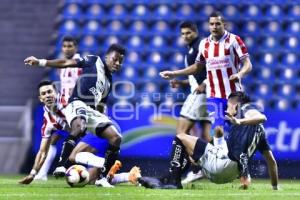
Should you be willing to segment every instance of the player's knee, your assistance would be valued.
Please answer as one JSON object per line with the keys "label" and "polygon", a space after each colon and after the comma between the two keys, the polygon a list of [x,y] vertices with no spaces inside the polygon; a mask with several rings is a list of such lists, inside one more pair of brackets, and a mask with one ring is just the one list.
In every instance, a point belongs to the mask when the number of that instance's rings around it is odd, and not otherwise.
{"label": "player's knee", "polygon": [[177,138],[182,141],[185,140],[186,136],[186,134],[184,133],[178,133],[180,134],[176,135]]}
{"label": "player's knee", "polygon": [[84,119],[80,118],[77,118],[73,120],[71,125],[72,127],[71,135],[75,136],[82,135],[86,130],[86,123]]}
{"label": "player's knee", "polygon": [[115,134],[111,136],[109,140],[110,142],[110,144],[114,144],[116,146],[120,146],[122,140],[122,136],[118,134]]}

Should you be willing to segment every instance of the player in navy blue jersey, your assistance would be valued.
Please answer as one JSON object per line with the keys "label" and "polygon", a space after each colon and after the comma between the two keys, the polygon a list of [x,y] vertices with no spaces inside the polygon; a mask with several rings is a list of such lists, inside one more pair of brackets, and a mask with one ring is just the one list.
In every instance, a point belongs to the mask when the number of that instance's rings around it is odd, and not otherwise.
{"label": "player in navy blue jersey", "polygon": [[[64,112],[68,123],[71,128],[71,132],[68,138],[65,140],[59,161],[58,166],[54,172],[54,175],[58,176],[62,176],[65,174],[68,158],[79,138],[83,136],[87,130],[93,133],[99,137],[107,139],[109,143],[108,148],[105,154],[105,161],[103,164],[104,171],[101,175],[106,178],[108,171],[114,163],[119,154],[121,139],[121,135],[110,119],[101,112],[103,112],[106,99],[111,90],[112,78],[112,73],[120,70],[122,65],[125,54],[125,49],[121,46],[117,44],[112,44],[106,52],[104,62],[99,56],[91,55],[74,59],[56,59],[54,60],[38,59],[32,56],[25,59],[24,61],[26,65],[43,67],[60,68],[77,67],[82,68],[82,73],[78,79],[72,94],[69,99],[69,103]],[[101,176],[98,180],[102,180]]]}
{"label": "player in navy blue jersey", "polygon": [[162,179],[158,179],[147,177],[140,178],[139,181],[142,185],[149,188],[178,189],[183,188],[180,182],[184,157],[190,156],[191,162],[196,163],[202,167],[202,170],[209,180],[215,183],[227,183],[239,177],[241,178],[242,188],[246,189],[250,184],[248,166],[248,162],[251,158],[256,150],[262,153],[267,162],[269,172],[272,186],[274,190],[278,190],[278,176],[277,165],[269,146],[265,137],[265,132],[262,123],[266,121],[266,116],[260,112],[256,105],[250,103],[249,97],[242,92],[235,92],[229,95],[227,113],[227,117],[231,124],[228,138],[224,139],[223,130],[220,126],[215,129],[215,136],[213,140],[213,144],[205,142],[196,137],[185,134],[180,134],[175,137],[173,144],[172,158],[168,175]]}
{"label": "player in navy blue jersey", "polygon": [[[189,85],[191,93],[187,97],[181,109],[180,116],[178,119],[176,129],[176,134],[184,133],[191,134],[191,130],[198,121],[201,125],[201,138],[206,141],[210,141],[210,136],[211,122],[207,112],[206,103],[206,94],[205,89],[206,71],[204,71],[188,76],[188,80],[182,80],[172,79],[170,82],[172,87],[176,88],[185,86]],[[187,50],[185,54],[185,66],[188,66],[194,64],[198,53],[198,49],[200,41],[201,41],[196,24],[190,21],[185,21],[180,24],[181,39],[182,38],[187,47]],[[181,182],[184,184],[194,181],[203,177],[202,173],[198,166],[191,165],[192,171],[188,172],[186,178]]]}

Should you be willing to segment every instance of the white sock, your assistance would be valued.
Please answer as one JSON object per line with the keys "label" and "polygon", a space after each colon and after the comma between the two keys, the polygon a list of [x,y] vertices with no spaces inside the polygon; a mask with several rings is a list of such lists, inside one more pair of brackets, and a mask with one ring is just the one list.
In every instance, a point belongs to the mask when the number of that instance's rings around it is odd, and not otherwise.
{"label": "white sock", "polygon": [[213,140],[215,141],[213,141],[215,146],[218,145],[227,145],[226,141],[225,140],[224,136],[223,136],[219,138],[214,137]]}
{"label": "white sock", "polygon": [[112,178],[111,184],[114,184],[112,185],[120,183],[129,182],[129,173],[118,173],[120,174],[115,174],[113,180]]}
{"label": "white sock", "polygon": [[105,159],[101,157],[99,157],[89,152],[80,152],[76,154],[75,158],[75,162],[81,164],[83,164],[94,167],[101,168],[103,167]]}
{"label": "white sock", "polygon": [[36,178],[47,177],[48,172],[52,164],[54,159],[55,159],[57,151],[56,145],[50,145],[46,159],[43,164],[37,175],[35,176]]}

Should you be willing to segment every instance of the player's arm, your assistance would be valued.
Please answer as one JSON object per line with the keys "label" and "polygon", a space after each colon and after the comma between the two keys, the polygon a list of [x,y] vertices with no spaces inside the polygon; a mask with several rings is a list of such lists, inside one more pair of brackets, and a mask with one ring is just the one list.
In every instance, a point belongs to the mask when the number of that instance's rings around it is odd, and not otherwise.
{"label": "player's arm", "polygon": [[257,110],[255,109],[250,109],[245,113],[245,117],[241,119],[238,119],[233,116],[227,115],[226,116],[230,121],[232,124],[241,125],[256,125],[265,122],[267,120],[266,116]]}
{"label": "player's arm", "polygon": [[75,59],[56,59],[52,60],[40,59],[35,58],[37,57],[32,56],[27,58],[24,61],[25,65],[32,66],[50,67],[53,68],[64,68],[79,67],[78,64]]}
{"label": "player's arm", "polygon": [[195,74],[202,71],[205,67],[205,64],[199,63],[197,62],[183,69],[172,71],[164,71],[160,72],[160,76],[165,79],[171,79],[178,76],[183,75],[190,75]]}
{"label": "player's arm", "polygon": [[42,166],[47,156],[47,155],[51,141],[51,139],[49,138],[42,138],[41,145],[40,143],[40,148],[36,156],[34,164],[30,173],[30,174],[25,177],[21,180],[18,182],[21,184],[30,184],[33,180],[35,176],[38,172]]}
{"label": "player's arm", "polygon": [[278,170],[276,161],[272,153],[272,151],[268,150],[267,150],[263,152],[263,155],[267,163],[268,171],[270,176],[272,188],[275,190],[278,190]]}
{"label": "player's arm", "polygon": [[189,85],[189,81],[187,80],[180,80],[174,79],[170,81],[170,86],[173,88],[177,88],[184,87]]}
{"label": "player's arm", "polygon": [[241,62],[242,62],[242,66],[241,70],[237,73],[230,76],[229,80],[239,81],[240,80],[247,74],[252,70],[252,64],[249,57],[248,56],[244,58]]}

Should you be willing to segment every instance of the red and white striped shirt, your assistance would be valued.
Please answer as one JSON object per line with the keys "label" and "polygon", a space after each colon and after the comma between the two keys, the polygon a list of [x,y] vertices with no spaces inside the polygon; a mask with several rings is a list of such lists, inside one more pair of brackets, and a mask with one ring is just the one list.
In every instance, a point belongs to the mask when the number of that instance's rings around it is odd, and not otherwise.
{"label": "red and white striped shirt", "polygon": [[[64,68],[60,70],[61,91],[61,94],[64,95],[66,100],[68,101],[69,98],[72,93],[74,87],[78,78],[82,73],[82,69],[80,68]],[[79,58],[80,56],[79,54],[75,54],[72,58],[73,59]]]}
{"label": "red and white striped shirt", "polygon": [[213,41],[211,35],[200,42],[199,47],[199,52],[197,57],[195,61],[202,64],[206,64],[207,76],[207,85],[206,89],[207,97],[209,98],[213,97],[218,98],[227,98],[233,92],[242,90],[242,86],[240,82],[229,81],[229,77],[234,74],[238,73],[240,69],[241,61],[245,58],[249,56],[247,49],[244,43],[240,37],[226,31],[225,32],[221,39],[217,42]]}
{"label": "red and white striped shirt", "polygon": [[43,124],[41,130],[41,134],[43,138],[48,138],[52,136],[53,131],[65,129],[67,125],[67,120],[66,122],[65,116],[62,110],[67,106],[67,102],[65,100],[63,95],[58,95],[57,97],[55,107],[56,105],[56,111],[53,111],[48,108],[49,107],[44,106]]}

